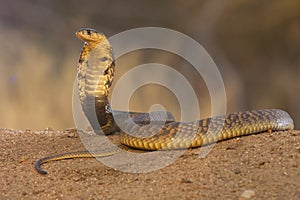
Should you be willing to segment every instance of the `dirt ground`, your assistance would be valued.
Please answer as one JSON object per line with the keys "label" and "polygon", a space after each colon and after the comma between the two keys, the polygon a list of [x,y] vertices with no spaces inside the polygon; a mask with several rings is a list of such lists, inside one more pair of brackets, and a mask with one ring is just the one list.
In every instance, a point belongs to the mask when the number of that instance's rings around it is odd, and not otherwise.
{"label": "dirt ground", "polygon": [[63,131],[54,131],[50,129],[43,131],[33,131],[29,130],[19,131],[7,129],[0,129],[0,137],[1,141],[0,148],[1,154],[0,169],[1,182],[0,199],[300,199],[300,131],[292,131],[265,133],[241,137],[217,143],[209,154],[203,158],[199,158],[199,149],[188,150],[172,164],[160,170],[148,173],[127,173],[110,168],[95,159],[73,159],[46,163],[42,167],[50,173],[46,176],[38,174],[34,168],[34,162],[42,156],[70,151],[84,149],[77,132],[71,129]]}

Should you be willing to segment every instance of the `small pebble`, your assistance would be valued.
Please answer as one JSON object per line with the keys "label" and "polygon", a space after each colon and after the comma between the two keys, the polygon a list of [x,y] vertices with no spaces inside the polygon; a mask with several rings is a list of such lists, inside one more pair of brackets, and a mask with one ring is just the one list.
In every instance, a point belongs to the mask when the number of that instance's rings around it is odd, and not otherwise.
{"label": "small pebble", "polygon": [[259,161],[259,166],[261,166],[265,164],[265,161],[261,161],[260,163]]}
{"label": "small pebble", "polygon": [[50,131],[55,131],[50,127],[48,127],[44,129],[45,132]]}
{"label": "small pebble", "polygon": [[234,169],[234,173],[236,174],[240,174],[241,172],[241,170],[239,169]]}
{"label": "small pebble", "polygon": [[253,190],[246,190],[242,193],[241,198],[244,199],[242,198],[246,199],[249,199],[255,195],[255,191]]}
{"label": "small pebble", "polygon": [[183,183],[193,183],[192,179],[186,178],[185,178],[180,181]]}
{"label": "small pebble", "polygon": [[235,150],[237,148],[228,146],[227,148],[226,146],[226,150]]}
{"label": "small pebble", "polygon": [[74,178],[73,176],[73,181],[77,182],[81,180],[82,178],[79,176],[75,176]]}

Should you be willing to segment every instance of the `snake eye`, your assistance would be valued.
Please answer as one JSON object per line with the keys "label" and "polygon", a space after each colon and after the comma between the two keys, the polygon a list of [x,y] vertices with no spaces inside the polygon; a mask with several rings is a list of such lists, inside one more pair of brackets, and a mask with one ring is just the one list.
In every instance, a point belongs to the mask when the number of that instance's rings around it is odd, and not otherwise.
{"label": "snake eye", "polygon": [[89,29],[87,29],[87,34],[90,35],[91,35],[91,30]]}

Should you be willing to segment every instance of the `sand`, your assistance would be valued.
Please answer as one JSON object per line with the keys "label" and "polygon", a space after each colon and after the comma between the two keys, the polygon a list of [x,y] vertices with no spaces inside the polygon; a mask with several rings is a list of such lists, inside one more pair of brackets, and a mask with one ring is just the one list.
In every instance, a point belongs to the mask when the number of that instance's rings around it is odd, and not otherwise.
{"label": "sand", "polygon": [[49,174],[45,176],[37,173],[34,168],[35,161],[43,156],[70,151],[85,149],[76,131],[72,129],[61,131],[56,131],[49,129],[43,131],[23,130],[19,131],[7,129],[0,129],[0,137],[1,141],[0,148],[1,153],[0,172],[1,180],[0,199],[300,199],[300,131],[288,131],[257,134],[224,141],[217,143],[206,157],[199,159],[199,148],[188,150],[173,163],[163,169],[147,173],[132,173],[124,172],[110,168],[93,158],[89,159],[75,159],[51,162],[47,163],[42,166]]}

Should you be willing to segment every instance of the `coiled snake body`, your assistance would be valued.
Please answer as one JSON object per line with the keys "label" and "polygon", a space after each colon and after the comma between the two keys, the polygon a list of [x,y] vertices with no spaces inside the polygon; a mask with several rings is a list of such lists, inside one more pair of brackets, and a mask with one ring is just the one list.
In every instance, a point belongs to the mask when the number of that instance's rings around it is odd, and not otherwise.
{"label": "coiled snake body", "polygon": [[[124,133],[120,133],[120,142],[125,145],[131,147],[145,150],[174,149],[197,147],[219,141],[239,136],[271,130],[275,131],[293,129],[293,121],[288,114],[284,111],[276,109],[260,110],[237,112],[222,116],[204,119],[198,121],[185,123],[175,122],[173,116],[169,113],[167,113],[165,125],[158,125],[152,124],[146,128],[142,125],[148,123],[150,119],[148,113],[129,113],[133,119],[133,123],[126,120],[123,124],[126,130],[133,134],[128,135]],[[85,42],[81,53],[77,70],[77,79],[79,96],[83,111],[88,119],[94,130],[101,129],[105,134],[109,134],[118,131],[119,128],[114,119],[108,103],[107,98],[113,78],[114,70],[114,62],[111,45],[103,34],[91,29],[85,28],[76,32],[77,37]],[[39,159],[35,165],[36,170],[43,175],[48,173],[40,168],[41,164],[54,160],[59,160],[73,158],[93,157],[110,155],[117,152],[94,152],[83,151],[79,152],[73,152],[50,156]],[[160,113],[151,113],[159,120]],[[123,113],[120,111],[114,111],[117,113]],[[139,137],[133,136],[138,133]],[[157,133],[152,136],[151,133]]]}

